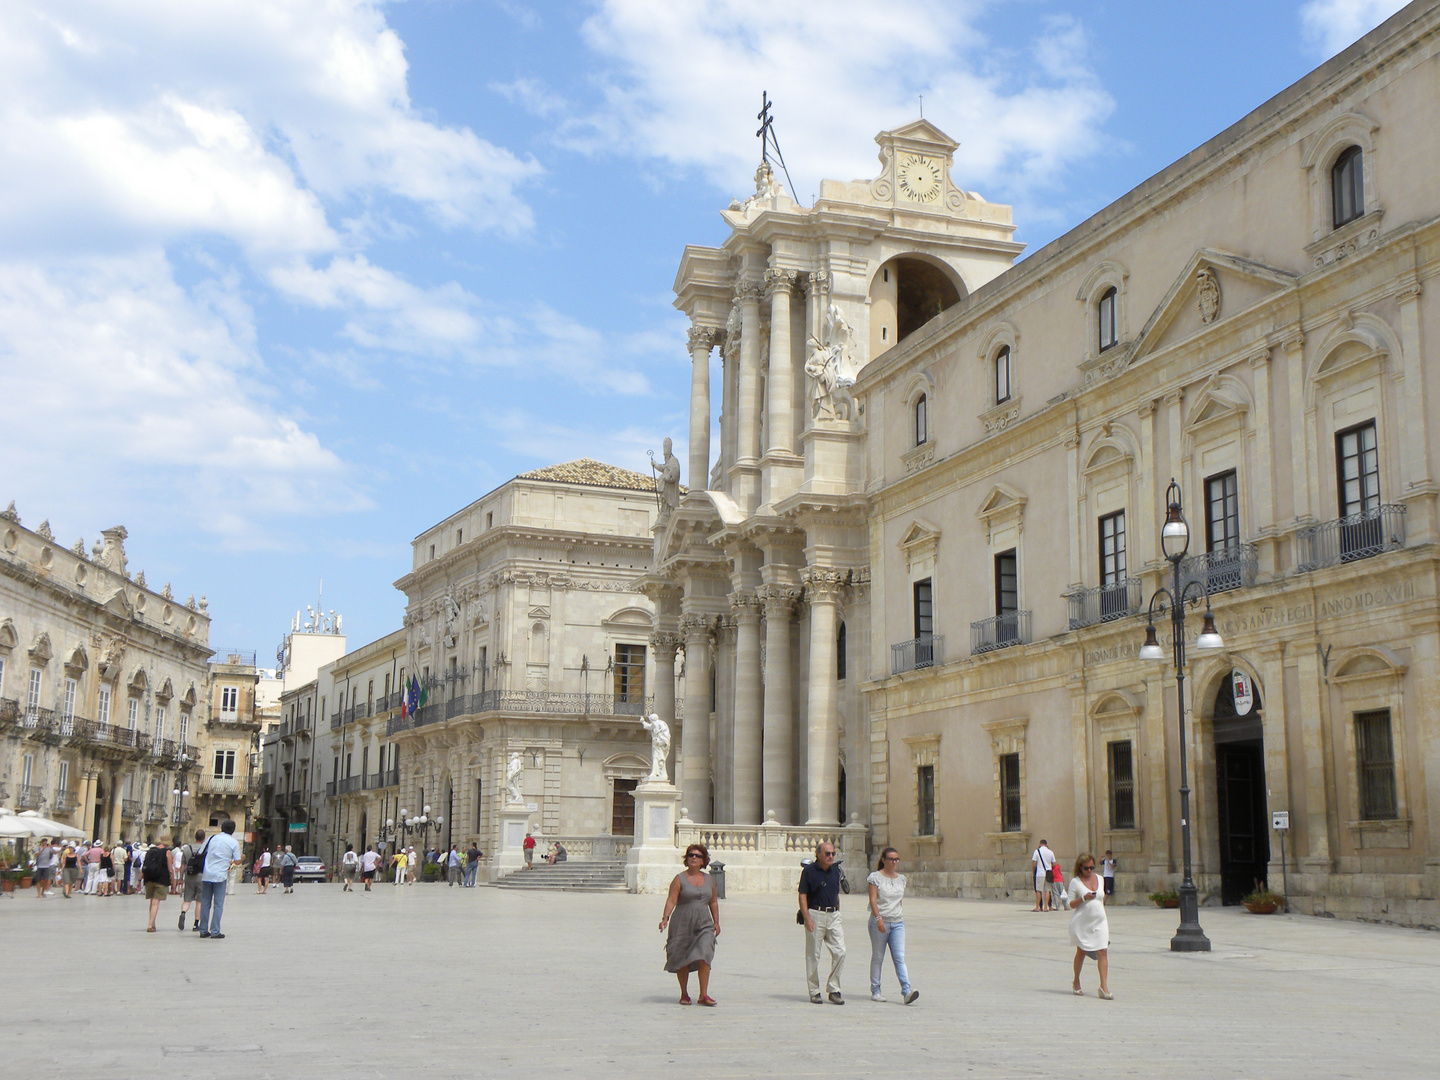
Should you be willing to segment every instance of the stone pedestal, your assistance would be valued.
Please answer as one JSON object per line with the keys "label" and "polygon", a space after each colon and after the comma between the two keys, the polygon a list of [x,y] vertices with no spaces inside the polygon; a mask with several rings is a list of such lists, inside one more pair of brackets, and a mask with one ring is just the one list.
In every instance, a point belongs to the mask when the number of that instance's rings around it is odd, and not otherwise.
{"label": "stone pedestal", "polygon": [[680,869],[679,850],[674,842],[680,792],[672,783],[652,778],[641,782],[632,794],[635,802],[635,834],[625,870],[627,889],[633,893],[665,892]]}
{"label": "stone pedestal", "polygon": [[507,874],[524,866],[523,843],[532,814],[525,803],[508,803],[499,811],[500,823],[499,847],[491,866],[492,879]]}

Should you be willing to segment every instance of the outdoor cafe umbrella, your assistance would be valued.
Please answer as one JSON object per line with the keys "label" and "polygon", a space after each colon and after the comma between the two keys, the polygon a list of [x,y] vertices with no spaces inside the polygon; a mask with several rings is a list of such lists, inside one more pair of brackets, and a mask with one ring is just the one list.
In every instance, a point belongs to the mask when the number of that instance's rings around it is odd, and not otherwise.
{"label": "outdoor cafe umbrella", "polygon": [[33,811],[26,811],[19,814],[10,814],[0,815],[0,838],[32,838],[47,837],[73,839],[83,839],[85,834],[75,828],[41,817]]}

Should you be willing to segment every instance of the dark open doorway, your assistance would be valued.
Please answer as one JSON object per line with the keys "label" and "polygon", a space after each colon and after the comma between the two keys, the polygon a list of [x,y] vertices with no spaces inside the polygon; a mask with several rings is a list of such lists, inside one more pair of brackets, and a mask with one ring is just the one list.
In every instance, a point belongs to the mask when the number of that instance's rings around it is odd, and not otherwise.
{"label": "dark open doorway", "polygon": [[1222,905],[1238,905],[1252,889],[1267,882],[1269,841],[1260,694],[1253,690],[1253,703],[1245,715],[1237,714],[1232,678],[1223,679],[1213,710],[1213,729],[1215,749],[1216,798]]}

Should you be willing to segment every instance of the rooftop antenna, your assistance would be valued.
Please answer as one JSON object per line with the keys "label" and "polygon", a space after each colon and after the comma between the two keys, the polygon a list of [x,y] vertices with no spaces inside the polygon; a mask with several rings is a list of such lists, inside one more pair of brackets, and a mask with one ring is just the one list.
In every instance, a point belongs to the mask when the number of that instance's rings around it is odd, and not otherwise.
{"label": "rooftop antenna", "polygon": [[786,178],[795,202],[799,201],[781,151],[774,130],[774,118],[769,114],[773,104],[768,98],[768,92],[762,90],[762,108],[756,118],[762,122],[755,135],[762,140],[762,163],[769,163],[769,148],[773,147],[777,159]]}

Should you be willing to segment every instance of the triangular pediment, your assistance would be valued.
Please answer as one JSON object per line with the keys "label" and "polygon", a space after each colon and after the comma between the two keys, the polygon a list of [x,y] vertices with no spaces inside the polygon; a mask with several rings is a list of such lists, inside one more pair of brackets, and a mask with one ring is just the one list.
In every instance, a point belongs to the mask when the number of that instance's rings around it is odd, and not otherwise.
{"label": "triangular pediment", "polygon": [[899,545],[902,550],[909,550],[929,544],[937,544],[941,530],[927,522],[917,519],[907,529],[900,539]]}
{"label": "triangular pediment", "polygon": [[913,149],[930,149],[938,151],[948,156],[960,145],[932,123],[921,118],[894,129],[878,133],[875,141],[882,146],[893,143]]}
{"label": "triangular pediment", "polygon": [[1188,261],[1138,336],[1131,363],[1192,337],[1244,311],[1280,291],[1293,287],[1297,275],[1242,257],[1211,249],[1199,249]]}
{"label": "triangular pediment", "polygon": [[1028,498],[1016,489],[1005,483],[998,483],[992,487],[977,511],[977,516],[986,518],[1010,512],[1022,512]]}
{"label": "triangular pediment", "polygon": [[103,609],[111,613],[127,620],[132,618],[134,612],[133,607],[125,593],[124,589],[117,589],[115,593],[102,605]]}

